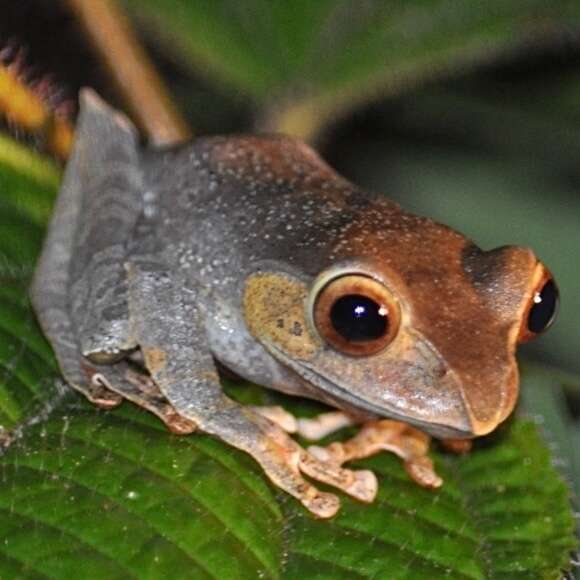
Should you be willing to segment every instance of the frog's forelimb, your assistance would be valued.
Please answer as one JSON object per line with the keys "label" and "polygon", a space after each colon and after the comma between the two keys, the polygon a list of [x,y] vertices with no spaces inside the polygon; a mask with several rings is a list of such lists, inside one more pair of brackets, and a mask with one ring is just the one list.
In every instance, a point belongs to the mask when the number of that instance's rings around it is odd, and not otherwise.
{"label": "frog's forelimb", "polygon": [[[82,331],[94,323],[102,335],[110,335],[102,325],[108,318],[100,319],[97,296],[103,286],[92,277],[102,275],[98,257],[92,258],[92,243],[97,243],[101,256],[121,253],[122,232],[116,234],[104,223],[100,212],[95,212],[88,194],[97,199],[120,193],[114,186],[110,195],[105,191],[96,190],[102,181],[121,182],[128,165],[121,163],[110,164],[113,159],[129,160],[136,148],[136,135],[131,126],[118,115],[112,117],[101,114],[97,98],[85,91],[83,99],[88,104],[76,130],[86,138],[78,139],[68,164],[41,256],[35,274],[31,291],[31,298],[45,334],[50,338],[61,370],[68,383],[81,392],[92,402],[108,409],[120,404],[122,397],[91,378],[98,372],[97,366],[82,356],[84,352],[90,353],[91,331]],[[119,351],[125,345],[125,333],[120,330],[127,315],[122,313],[117,319],[113,342],[109,340],[106,349]],[[108,271],[107,278],[118,278],[119,273],[114,265]],[[111,171],[101,172],[107,157]],[[127,217],[131,210],[119,212],[130,222],[135,216]],[[123,201],[123,208],[132,205],[131,201]],[[105,226],[105,231],[99,232],[97,225]],[[117,310],[124,310],[121,302]],[[90,223],[96,216],[96,224]],[[114,226],[121,226],[114,220]],[[90,271],[96,265],[95,273]],[[70,291],[74,284],[75,292]]]}
{"label": "frog's forelimb", "polygon": [[201,431],[215,436],[227,443],[250,454],[261,466],[274,483],[301,501],[311,512],[320,517],[331,517],[339,509],[339,500],[335,495],[319,491],[302,477],[301,473],[338,488],[361,501],[370,502],[376,496],[377,484],[375,476],[369,470],[353,471],[321,462],[303,449],[280,427],[251,408],[240,405],[227,397],[222,391],[214,361],[207,344],[204,321],[199,307],[195,288],[188,287],[186,280],[175,280],[174,276],[161,268],[157,269],[149,262],[146,268],[138,264],[131,264],[128,269],[130,317],[147,369],[167,400],[181,416],[196,424]]}

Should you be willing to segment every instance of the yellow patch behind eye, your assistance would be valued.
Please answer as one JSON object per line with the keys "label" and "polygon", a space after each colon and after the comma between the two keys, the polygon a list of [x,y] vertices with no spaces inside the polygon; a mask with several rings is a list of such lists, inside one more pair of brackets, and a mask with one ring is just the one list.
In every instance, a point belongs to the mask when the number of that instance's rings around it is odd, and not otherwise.
{"label": "yellow patch behind eye", "polygon": [[247,326],[253,336],[261,341],[268,341],[284,352],[297,359],[307,360],[312,358],[319,347],[315,338],[310,331],[305,315],[305,305],[308,291],[305,285],[284,275],[271,273],[252,274],[247,280],[243,299],[243,310]]}

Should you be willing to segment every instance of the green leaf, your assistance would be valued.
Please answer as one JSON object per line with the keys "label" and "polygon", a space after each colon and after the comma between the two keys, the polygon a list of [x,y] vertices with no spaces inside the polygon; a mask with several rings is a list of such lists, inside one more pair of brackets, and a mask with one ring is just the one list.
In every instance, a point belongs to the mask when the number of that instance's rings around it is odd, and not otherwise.
{"label": "green leaf", "polygon": [[577,377],[571,377],[555,369],[527,361],[522,367],[525,387],[521,394],[521,408],[540,425],[554,457],[554,462],[558,464],[570,483],[576,498],[580,497],[580,448],[578,444],[578,436],[579,428],[566,405],[566,387],[571,384],[577,389],[580,383]]}
{"label": "green leaf", "polygon": [[[437,494],[409,486],[395,457],[378,457],[363,463],[381,476],[381,486],[376,509],[369,509],[349,502],[340,516],[329,526],[302,515],[293,521],[291,546],[287,572],[291,576],[316,577],[316,570],[325,570],[325,577],[336,577],[425,578],[449,576],[455,578],[502,578],[535,577],[559,577],[558,570],[567,566],[568,552],[574,544],[572,537],[573,527],[567,504],[568,492],[562,482],[547,475],[551,470],[548,453],[544,447],[533,424],[521,421],[484,444],[471,455],[460,459],[437,454],[438,469],[446,481]],[[550,559],[561,550],[560,564]]]}
{"label": "green leaf", "polygon": [[[0,252],[4,266],[0,278],[0,410],[5,440],[14,439],[0,458],[0,578],[69,578],[81,574],[83,578],[329,578],[352,577],[557,578],[569,565],[569,552],[575,545],[568,490],[551,463],[548,451],[532,422],[517,421],[481,442],[473,454],[458,459],[436,450],[432,453],[446,485],[436,493],[412,485],[397,458],[386,454],[359,463],[379,473],[380,490],[377,502],[369,507],[343,497],[343,511],[332,522],[315,521],[295,500],[275,489],[248,456],[204,435],[181,437],[169,434],[155,418],[127,403],[113,412],[99,412],[72,392],[64,401],[55,386],[56,368],[49,349],[35,324],[26,297],[26,287],[57,178],[57,171],[30,152],[0,140],[0,195],[4,222],[14,230],[0,237]],[[229,387],[241,399],[261,403],[284,402],[290,410],[311,414],[317,406],[249,386]]]}
{"label": "green leaf", "polygon": [[281,515],[271,490],[245,457],[232,455],[226,447],[208,438],[182,438],[170,436],[153,421],[133,409],[105,416],[94,411],[76,408],[35,426],[1,459],[5,493],[0,494],[2,536],[9,538],[2,549],[0,576],[4,576],[4,559],[21,562],[23,572],[30,570],[53,577],[68,578],[82,561],[84,578],[167,577],[193,577],[197,578],[274,576],[281,560]]}
{"label": "green leaf", "polygon": [[0,535],[8,539],[0,547],[0,576],[5,577],[18,561],[21,574],[36,573],[57,578],[68,578],[82,560],[84,578],[137,576],[150,578],[179,577],[271,578],[410,577],[499,578],[558,577],[558,571],[567,567],[574,540],[568,490],[550,465],[549,455],[532,423],[518,422],[466,458],[435,454],[445,485],[436,493],[411,485],[398,460],[388,454],[360,463],[380,475],[380,493],[375,506],[365,506],[344,498],[343,510],[333,522],[316,521],[292,499],[274,491],[249,457],[203,435],[182,438],[166,433],[154,419],[131,407],[103,414],[83,404],[61,408],[49,420],[28,429],[0,460],[3,484],[0,494]]}
{"label": "green leaf", "polygon": [[48,162],[7,138],[0,137],[0,434],[5,434],[30,418],[33,412],[39,412],[55,395],[54,378],[55,364],[50,348],[40,335],[28,303],[27,288],[40,247],[59,177],[58,170]]}
{"label": "green leaf", "polygon": [[306,137],[340,112],[380,95],[397,93],[413,84],[485,61],[519,45],[545,42],[571,27],[580,25],[580,6],[567,0],[521,0],[514,2],[499,0],[484,3],[443,0],[395,2],[376,0],[319,0],[313,3],[306,0],[252,0],[241,2],[234,0],[124,0],[135,15],[150,23],[156,38],[164,40],[179,57],[196,71],[221,79],[231,90],[251,95],[257,102],[270,108],[273,117],[266,121],[267,126]]}

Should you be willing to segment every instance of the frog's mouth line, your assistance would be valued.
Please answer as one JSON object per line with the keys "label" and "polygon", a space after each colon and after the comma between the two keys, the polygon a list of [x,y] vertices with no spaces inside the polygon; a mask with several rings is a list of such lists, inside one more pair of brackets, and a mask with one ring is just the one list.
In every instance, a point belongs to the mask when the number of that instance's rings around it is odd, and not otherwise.
{"label": "frog's mouth line", "polygon": [[470,432],[454,428],[446,425],[428,422],[412,417],[404,416],[392,408],[385,406],[381,407],[355,395],[350,391],[331,381],[305,365],[296,362],[288,357],[272,343],[264,341],[264,345],[273,356],[296,373],[307,382],[321,389],[333,399],[337,401],[337,405],[343,401],[353,407],[376,415],[400,421],[414,426],[438,438],[472,438],[473,436]]}

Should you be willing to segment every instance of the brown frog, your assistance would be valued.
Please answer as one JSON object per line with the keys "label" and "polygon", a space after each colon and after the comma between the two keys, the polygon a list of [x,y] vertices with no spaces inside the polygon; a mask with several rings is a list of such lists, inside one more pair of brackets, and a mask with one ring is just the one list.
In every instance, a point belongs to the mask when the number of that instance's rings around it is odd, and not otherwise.
{"label": "brown frog", "polygon": [[[319,517],[331,517],[340,507],[338,496],[317,490],[303,475],[335,487],[360,500],[371,503],[378,487],[372,471],[345,469],[345,462],[387,449],[401,456],[411,477],[425,487],[442,485],[427,454],[430,435],[446,440],[456,450],[467,450],[469,439],[492,432],[513,410],[518,394],[517,344],[545,330],[555,318],[558,296],[550,273],[530,250],[516,246],[483,251],[464,236],[431,220],[408,213],[383,196],[366,193],[337,174],[303,143],[283,136],[235,136],[204,138],[174,148],[142,147],[132,124],[89,91],[84,91],[75,142],[32,289],[33,303],[67,382],[96,404],[110,409],[126,398],[156,414],[177,434],[200,430],[252,455],[273,483],[300,500],[306,508]],[[223,395],[215,361],[241,377],[278,391],[319,400],[337,409],[314,419],[297,419],[279,408],[244,407]],[[359,433],[348,442],[303,449],[288,434],[297,432],[312,440],[350,424],[363,424]]]}

